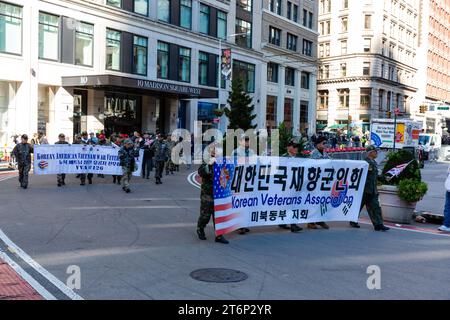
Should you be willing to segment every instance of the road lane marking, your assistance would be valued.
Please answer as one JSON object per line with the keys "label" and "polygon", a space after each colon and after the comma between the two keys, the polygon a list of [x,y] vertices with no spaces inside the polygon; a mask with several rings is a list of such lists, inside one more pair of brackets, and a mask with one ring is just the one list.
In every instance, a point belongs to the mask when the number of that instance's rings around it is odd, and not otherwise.
{"label": "road lane marking", "polygon": [[197,176],[197,172],[192,172],[187,178],[188,182],[195,187],[199,189],[201,185],[196,181],[195,177]]}
{"label": "road lane marking", "polygon": [[69,298],[73,300],[83,300],[83,298],[76,293],[53,275],[45,269],[38,263],[34,260],[19,247],[0,229],[0,238],[9,248],[7,249],[11,251],[11,250],[27,264],[51,283]]}

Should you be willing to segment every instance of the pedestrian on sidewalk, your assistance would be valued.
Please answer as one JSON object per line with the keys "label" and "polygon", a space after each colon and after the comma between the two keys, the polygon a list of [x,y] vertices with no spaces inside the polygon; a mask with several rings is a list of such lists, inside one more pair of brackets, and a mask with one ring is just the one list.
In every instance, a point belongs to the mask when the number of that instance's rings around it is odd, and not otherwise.
{"label": "pedestrian on sidewalk", "polygon": [[[379,196],[377,188],[378,170],[378,165],[375,160],[378,155],[378,151],[376,147],[371,145],[366,148],[367,155],[365,159],[369,164],[367,177],[360,209],[360,213],[365,205],[373,225],[375,231],[386,231],[391,228],[384,226],[381,207],[379,203]],[[350,226],[356,228],[361,228],[357,222],[350,222]]]}
{"label": "pedestrian on sidewalk", "polygon": [[164,170],[164,166],[167,161],[168,161],[169,153],[169,149],[167,143],[164,139],[164,135],[158,133],[158,137],[156,141],[152,144],[151,149],[154,153],[155,169],[155,183],[158,184],[162,184],[161,178]]}
{"label": "pedestrian on sidewalk", "polygon": [[447,171],[447,178],[445,182],[446,195],[445,199],[444,212],[444,221],[443,225],[438,228],[439,231],[450,232],[450,165]]}
{"label": "pedestrian on sidewalk", "polygon": [[27,189],[28,185],[28,178],[29,172],[31,168],[31,155],[33,152],[33,148],[28,142],[28,137],[25,133],[21,137],[21,143],[17,144],[13,149],[12,153],[15,157],[17,161],[19,173],[19,180],[20,184],[23,189]]}
{"label": "pedestrian on sidewalk", "polygon": [[122,188],[127,194],[131,191],[129,187],[132,174],[135,169],[135,158],[134,145],[131,139],[126,139],[123,146],[119,151],[119,158],[123,173],[122,178]]}
{"label": "pedestrian on sidewalk", "polygon": [[[62,174],[57,174],[57,186],[60,187],[65,185],[65,180],[66,174],[64,173],[60,173]],[[67,144],[69,143],[65,140],[65,135],[62,133],[60,133],[58,137],[59,140],[54,144]]]}
{"label": "pedestrian on sidewalk", "polygon": [[[198,219],[197,228],[197,234],[200,240],[206,240],[206,236],[204,230],[213,215],[213,222],[215,225],[214,216],[214,205],[213,182],[214,178],[213,165],[215,161],[215,147],[210,145],[210,151],[211,161],[205,162],[202,164],[198,170],[198,174],[202,179],[200,201],[201,199],[200,210],[200,215]],[[230,242],[222,235],[215,237],[215,242],[226,244]]]}

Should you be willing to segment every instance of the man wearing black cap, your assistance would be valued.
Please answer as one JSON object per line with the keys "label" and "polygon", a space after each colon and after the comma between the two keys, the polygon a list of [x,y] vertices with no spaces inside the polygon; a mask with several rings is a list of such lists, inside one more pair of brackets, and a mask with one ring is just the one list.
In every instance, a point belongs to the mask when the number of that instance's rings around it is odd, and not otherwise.
{"label": "man wearing black cap", "polygon": [[19,176],[19,180],[20,184],[23,189],[27,189],[28,185],[28,175],[31,168],[31,153],[33,153],[33,148],[28,142],[28,136],[24,133],[21,137],[21,143],[17,144],[14,148],[12,152],[18,164]]}
{"label": "man wearing black cap", "polygon": [[[315,144],[315,148],[312,152],[310,158],[313,159],[330,159],[329,155],[325,152],[325,144],[327,140],[327,138],[323,136],[321,136],[316,139]],[[320,226],[325,229],[329,229],[329,226],[324,222],[318,222],[316,223],[308,223],[308,228],[311,229],[317,229],[317,226]]]}
{"label": "man wearing black cap", "polygon": [[[287,149],[287,153],[283,154],[282,157],[286,157],[295,158],[299,157],[298,150],[300,145],[299,141],[295,138],[293,138],[288,142]],[[302,228],[295,224],[291,224],[289,228],[287,225],[283,224],[284,225],[279,225],[280,228],[285,229],[290,229],[291,231],[292,232],[297,233],[303,230],[302,229]]]}
{"label": "man wearing black cap", "polygon": [[[390,229],[384,225],[383,221],[381,208],[379,203],[377,186],[378,170],[378,166],[376,160],[378,153],[377,147],[371,145],[366,148],[367,155],[365,160],[369,163],[368,173],[364,190],[363,198],[361,203],[360,212],[365,205],[375,230],[376,231],[386,231]],[[357,228],[361,228],[357,222],[350,222],[350,226]]]}

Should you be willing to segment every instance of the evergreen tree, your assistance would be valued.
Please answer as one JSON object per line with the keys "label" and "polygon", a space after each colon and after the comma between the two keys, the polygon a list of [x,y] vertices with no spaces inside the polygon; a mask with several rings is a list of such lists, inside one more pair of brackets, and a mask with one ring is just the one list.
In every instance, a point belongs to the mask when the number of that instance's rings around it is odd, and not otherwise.
{"label": "evergreen tree", "polygon": [[225,108],[225,114],[229,120],[229,129],[241,129],[245,131],[249,129],[255,129],[257,125],[252,125],[252,121],[256,118],[256,114],[253,114],[254,106],[250,103],[252,103],[252,99],[244,90],[243,83],[241,79],[236,79],[232,81],[232,86],[231,91],[229,95],[228,101],[230,108]]}
{"label": "evergreen tree", "polygon": [[285,153],[286,153],[288,143],[293,137],[292,133],[288,130],[284,122],[281,122],[278,128],[279,132],[279,154],[282,155]]}

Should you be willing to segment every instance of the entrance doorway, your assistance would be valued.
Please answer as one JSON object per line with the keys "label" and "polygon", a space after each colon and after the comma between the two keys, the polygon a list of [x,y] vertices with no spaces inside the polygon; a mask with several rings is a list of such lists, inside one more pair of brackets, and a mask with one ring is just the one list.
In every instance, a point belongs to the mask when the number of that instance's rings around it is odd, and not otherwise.
{"label": "entrance doorway", "polygon": [[74,96],[73,94],[74,99],[73,120],[73,137],[74,137],[84,131],[87,131],[87,104],[88,92],[85,90],[74,90]]}
{"label": "entrance doorway", "polygon": [[104,129],[107,136],[111,135],[113,133],[131,134],[135,131],[140,131],[142,124],[141,118],[142,116],[142,100],[140,96],[129,95],[121,93],[105,92],[104,119]]}

